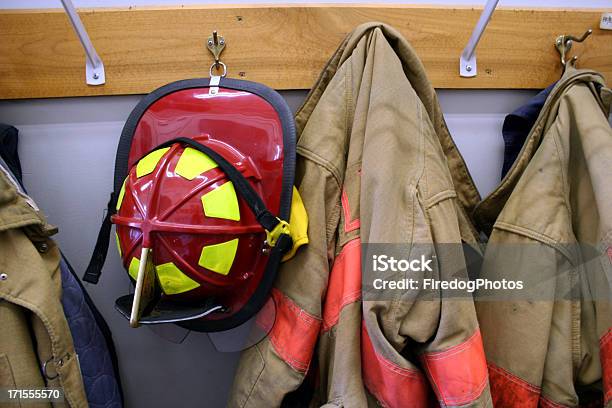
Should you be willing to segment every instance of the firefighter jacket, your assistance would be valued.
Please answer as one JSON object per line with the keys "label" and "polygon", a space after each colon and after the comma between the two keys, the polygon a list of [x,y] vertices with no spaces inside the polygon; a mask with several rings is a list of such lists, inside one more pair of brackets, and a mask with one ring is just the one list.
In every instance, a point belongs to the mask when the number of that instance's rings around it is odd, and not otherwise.
{"label": "firefighter jacket", "polygon": [[[291,392],[299,388],[298,401],[310,400],[310,406],[361,407],[491,406],[485,356],[472,298],[444,299],[435,291],[426,299],[413,291],[391,298],[362,298],[361,248],[370,243],[410,244],[423,242],[435,256],[439,244],[477,243],[476,234],[467,215],[481,199],[447,130],[437,98],[412,47],[398,32],[383,24],[371,23],[360,26],[349,35],[332,57],[296,117],[298,132],[296,183],[309,215],[309,244],[282,266],[272,295],[277,307],[275,324],[266,339],[242,354],[229,403],[231,407],[273,407],[291,403]],[[449,260],[441,256],[432,277],[454,271],[463,260],[462,256]]]}
{"label": "firefighter jacket", "polygon": [[[37,407],[49,406],[82,408],[88,406],[77,356],[74,350],[72,337],[61,303],[60,251],[49,237],[57,230],[47,223],[35,204],[21,189],[0,158],[0,389],[39,389],[44,387],[63,388],[65,402],[35,403]],[[14,401],[2,400],[10,406],[21,406],[18,400]]]}
{"label": "firefighter jacket", "polygon": [[525,290],[502,300],[497,296],[478,295],[477,310],[487,356],[494,407],[542,407],[612,406],[612,132],[608,120],[612,95],[599,74],[592,71],[569,69],[551,91],[515,162],[496,190],[477,207],[474,215],[477,222],[490,236],[481,273],[482,278],[524,281]]}

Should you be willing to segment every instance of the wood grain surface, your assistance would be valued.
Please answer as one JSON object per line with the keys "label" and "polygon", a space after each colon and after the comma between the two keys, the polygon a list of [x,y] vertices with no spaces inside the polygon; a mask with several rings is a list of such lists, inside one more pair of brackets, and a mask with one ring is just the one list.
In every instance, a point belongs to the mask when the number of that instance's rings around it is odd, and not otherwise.
{"label": "wood grain surface", "polygon": [[497,9],[477,49],[478,77],[462,79],[458,73],[459,56],[480,14],[480,9],[431,7],[398,5],[326,5],[222,6],[106,9],[79,9],[79,13],[106,68],[106,84],[102,86],[85,85],[85,59],[83,50],[63,10],[0,10],[0,99],[36,98],[147,93],[160,86],[175,80],[206,76],[213,59],[204,42],[215,28],[225,37],[227,44],[221,58],[228,66],[228,76],[260,82],[277,89],[309,89],[326,62],[346,34],[359,24],[368,21],[382,21],[395,27],[412,43],[426,68],[430,79],[436,88],[507,88],[512,89],[543,88],[558,78],[561,72],[558,54],[553,44],[558,34],[580,35],[589,27],[595,31],[585,43],[574,45],[570,55],[577,55],[579,67],[592,68],[612,79],[612,32],[598,29],[601,10],[505,9]]}

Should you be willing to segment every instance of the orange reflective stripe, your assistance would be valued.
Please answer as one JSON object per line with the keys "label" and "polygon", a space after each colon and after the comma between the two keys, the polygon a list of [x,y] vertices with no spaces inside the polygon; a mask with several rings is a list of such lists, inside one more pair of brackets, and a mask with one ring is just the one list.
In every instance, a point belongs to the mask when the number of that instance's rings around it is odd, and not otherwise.
{"label": "orange reflective stripe", "polygon": [[360,218],[352,219],[351,214],[348,196],[345,190],[343,190],[341,196],[341,200],[344,218],[345,225],[344,226],[345,232],[350,232],[360,228]]}
{"label": "orange reflective stripe", "polygon": [[494,408],[537,408],[540,398],[540,388],[533,385],[490,362],[488,364],[490,385],[493,403]]}
{"label": "orange reflective stripe", "polygon": [[443,351],[424,354],[421,358],[440,401],[445,405],[463,405],[474,401],[481,395],[487,384],[488,378],[486,360],[480,330],[476,330],[474,334],[464,342]]}
{"label": "orange reflective stripe", "polygon": [[358,237],[345,244],[339,255],[335,259],[330,275],[324,306],[323,315],[323,325],[322,330],[327,331],[338,323],[340,313],[343,307],[360,299],[361,297],[361,242]]}
{"label": "orange reflective stripe", "polygon": [[295,303],[277,289],[273,289],[272,292],[276,307],[276,318],[270,336],[270,340],[276,353],[289,365],[298,372],[306,372],[311,361],[315,345],[321,325],[321,320],[302,309]]}
{"label": "orange reflective stripe", "polygon": [[600,357],[603,373],[604,403],[607,404],[612,400],[612,328],[609,328],[607,332],[600,338]]}
{"label": "orange reflective stripe", "polygon": [[393,408],[398,407],[427,408],[436,406],[435,399],[425,376],[418,370],[401,367],[386,359],[381,355],[377,353],[370,339],[365,323],[362,323],[362,375],[367,389],[384,407]]}

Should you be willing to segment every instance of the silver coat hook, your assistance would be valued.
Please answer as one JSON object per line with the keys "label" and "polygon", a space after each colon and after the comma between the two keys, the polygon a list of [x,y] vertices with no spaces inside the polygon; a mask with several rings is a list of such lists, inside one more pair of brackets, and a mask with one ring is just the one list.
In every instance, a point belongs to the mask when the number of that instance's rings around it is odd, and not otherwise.
{"label": "silver coat hook", "polygon": [[561,59],[561,63],[565,68],[569,62],[572,66],[576,62],[577,56],[572,57],[569,61],[566,60],[566,55],[570,50],[574,41],[579,43],[584,41],[592,34],[593,30],[588,28],[582,36],[578,37],[571,35],[561,35],[556,38],[555,42],[555,46],[560,54]]}
{"label": "silver coat hook", "polygon": [[105,82],[105,71],[103,63],[93,45],[71,0],[60,0],[68,17],[83,47],[86,54],[86,83],[89,85],[103,85]]}
{"label": "silver coat hook", "polygon": [[473,77],[477,75],[477,68],[475,51],[478,43],[486,28],[499,0],[488,0],[478,21],[460,57],[460,77]]}

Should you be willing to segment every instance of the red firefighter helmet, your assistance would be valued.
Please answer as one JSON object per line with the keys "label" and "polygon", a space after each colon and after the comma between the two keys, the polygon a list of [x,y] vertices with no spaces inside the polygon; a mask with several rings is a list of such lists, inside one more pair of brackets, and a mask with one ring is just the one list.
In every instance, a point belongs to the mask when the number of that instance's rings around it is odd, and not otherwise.
{"label": "red firefighter helmet", "polygon": [[289,226],[295,156],[294,127],[291,114],[283,99],[276,92],[259,84],[222,78],[217,92],[209,92],[208,79],[181,81],[167,85],[147,96],[133,111],[124,128],[117,155],[114,193],[110,201],[115,205],[108,210],[116,227],[117,243],[124,266],[136,284],[135,294],[121,297],[116,302],[117,309],[135,325],[173,322],[197,331],[215,331],[231,329],[249,320],[266,302],[282,256],[291,246]]}

